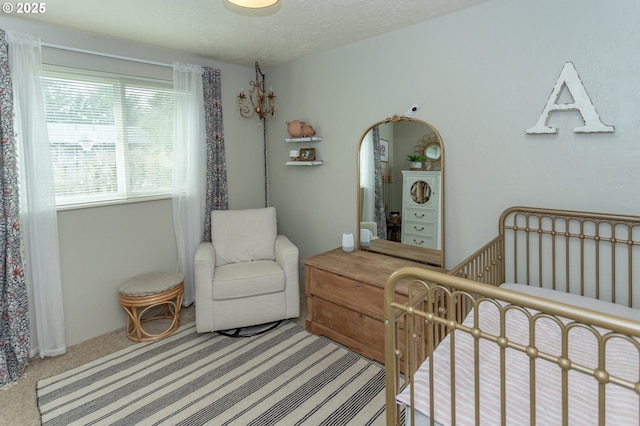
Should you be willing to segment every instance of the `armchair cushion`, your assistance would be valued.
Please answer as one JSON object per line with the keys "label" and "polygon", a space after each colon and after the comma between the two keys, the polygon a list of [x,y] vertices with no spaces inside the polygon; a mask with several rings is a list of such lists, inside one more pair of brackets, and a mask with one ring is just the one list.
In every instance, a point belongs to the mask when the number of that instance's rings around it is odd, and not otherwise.
{"label": "armchair cushion", "polygon": [[225,300],[243,298],[285,291],[285,278],[283,269],[274,261],[263,260],[259,261],[223,265],[216,268],[215,282],[212,293],[213,300]]}
{"label": "armchair cushion", "polygon": [[215,249],[217,266],[235,263],[262,260],[271,260],[275,258],[274,249],[277,232],[276,210],[272,207],[266,208],[238,210],[212,210],[212,242]]}

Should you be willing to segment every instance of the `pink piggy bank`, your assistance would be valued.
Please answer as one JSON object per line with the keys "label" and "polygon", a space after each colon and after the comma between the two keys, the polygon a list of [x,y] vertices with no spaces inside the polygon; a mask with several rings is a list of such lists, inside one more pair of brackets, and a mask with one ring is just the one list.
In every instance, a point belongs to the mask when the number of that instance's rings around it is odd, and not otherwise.
{"label": "pink piggy bank", "polygon": [[301,129],[302,137],[310,137],[315,135],[315,131],[313,127],[312,126],[307,124],[303,124]]}
{"label": "pink piggy bank", "polygon": [[289,135],[293,138],[298,138],[302,137],[302,130],[305,123],[301,121],[297,120],[294,120],[290,122],[287,122]]}

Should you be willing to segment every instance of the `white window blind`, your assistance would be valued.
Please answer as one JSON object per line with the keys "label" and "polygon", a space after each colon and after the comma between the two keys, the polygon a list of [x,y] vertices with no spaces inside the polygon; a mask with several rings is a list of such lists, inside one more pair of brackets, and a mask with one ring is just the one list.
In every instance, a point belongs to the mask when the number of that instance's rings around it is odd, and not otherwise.
{"label": "white window blind", "polygon": [[174,94],[172,82],[79,70],[52,68],[44,69],[43,87],[45,95],[47,122],[53,165],[56,203],[60,206],[132,199],[170,194],[172,182],[173,106]]}

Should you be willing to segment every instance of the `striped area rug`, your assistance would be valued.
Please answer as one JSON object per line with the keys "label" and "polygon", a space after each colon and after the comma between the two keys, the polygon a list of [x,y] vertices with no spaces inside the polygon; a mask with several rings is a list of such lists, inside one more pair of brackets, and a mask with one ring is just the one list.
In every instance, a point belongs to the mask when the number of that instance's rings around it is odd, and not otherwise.
{"label": "striped area rug", "polygon": [[37,382],[37,397],[43,425],[95,424],[132,425],[136,424],[193,425],[209,424],[216,425],[293,425],[297,424],[320,425],[366,425],[385,424],[384,368],[324,338],[310,334],[297,324],[287,321],[268,333],[248,338],[225,337],[216,333],[197,334],[193,323],[185,325],[168,337],[156,342],[138,344],[59,375]]}

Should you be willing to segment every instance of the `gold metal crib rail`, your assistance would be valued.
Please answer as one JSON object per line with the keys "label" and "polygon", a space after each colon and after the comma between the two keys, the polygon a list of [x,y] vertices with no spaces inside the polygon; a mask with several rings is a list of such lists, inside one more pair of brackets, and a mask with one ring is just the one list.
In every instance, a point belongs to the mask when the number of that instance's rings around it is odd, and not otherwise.
{"label": "gold metal crib rail", "polygon": [[[586,403],[594,406],[599,425],[605,424],[607,417],[606,396],[623,391],[626,398],[635,401],[631,408],[637,411],[640,406],[640,382],[638,368],[640,364],[640,323],[638,322],[504,289],[451,275],[418,268],[403,268],[392,275],[385,290],[385,322],[387,390],[387,424],[400,424],[401,412],[395,399],[402,388],[408,387],[410,395],[411,421],[415,420],[415,391],[413,385],[417,369],[427,357],[430,419],[432,425],[436,421],[435,398],[439,391],[449,392],[450,407],[445,418],[455,425],[458,419],[472,417],[476,424],[482,424],[487,415],[480,382],[480,346],[487,346],[497,354],[495,358],[501,423],[506,424],[510,415],[506,381],[511,374],[526,374],[529,378],[529,399],[527,416],[532,424],[536,424],[541,402],[549,390],[537,386],[535,378],[544,364],[553,365],[559,385],[557,392],[561,405],[560,414],[561,424],[570,424],[570,400],[580,389],[570,385],[575,373],[585,378],[597,388],[596,397]],[[463,335],[472,342],[473,413],[458,414],[466,407],[456,403],[456,397],[462,390],[456,387],[455,370],[464,366],[455,364],[457,347],[455,342],[463,340]],[[551,348],[537,329],[545,321],[557,330],[559,342]],[[593,356],[586,360],[575,350],[585,334],[591,336]],[[406,285],[410,279],[408,301],[403,304],[392,301],[397,284]],[[497,312],[498,324],[485,327],[485,319],[479,320],[479,314],[486,306]],[[508,323],[515,315],[524,318],[524,337],[512,336],[510,330],[514,326]],[[506,360],[514,354],[526,359],[526,368],[514,373]],[[615,359],[617,352],[608,350],[615,343],[627,346],[622,365],[628,365],[631,369],[621,368]],[[442,343],[449,352],[445,357],[446,363],[431,355],[445,335],[451,336]],[[448,363],[449,374],[434,377]],[[466,319],[460,305],[474,310]],[[449,383],[443,384],[445,377]]]}

